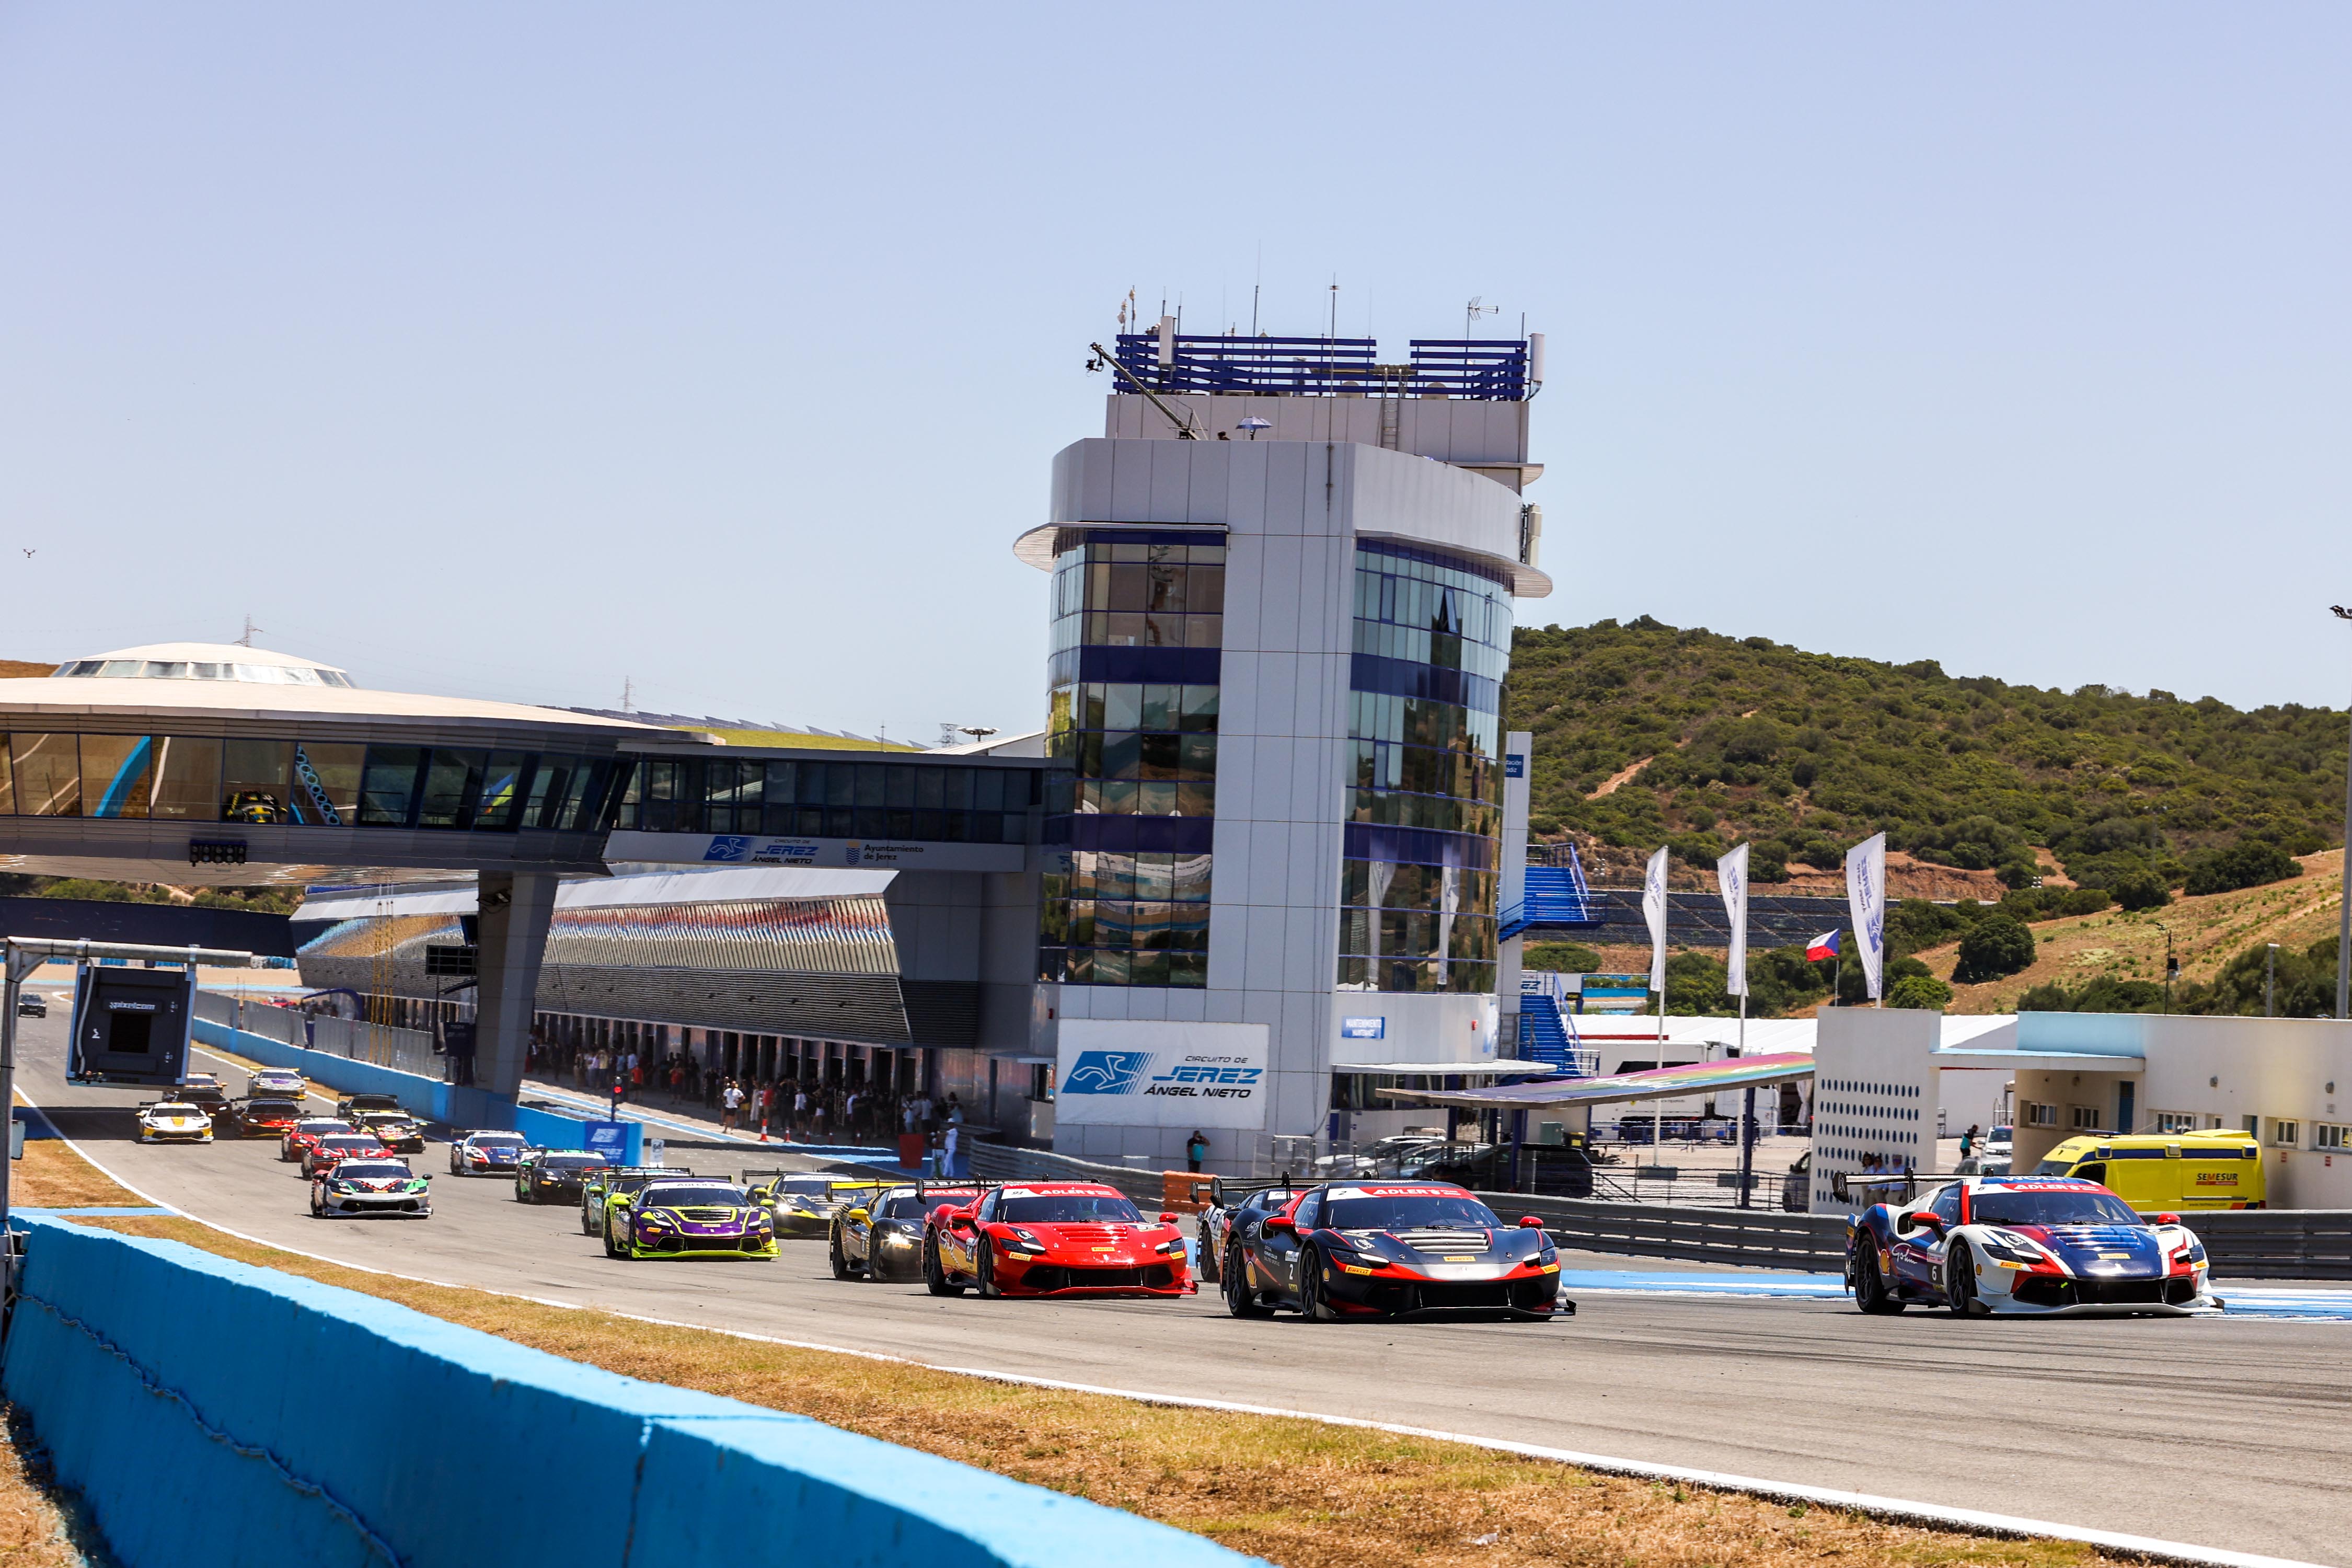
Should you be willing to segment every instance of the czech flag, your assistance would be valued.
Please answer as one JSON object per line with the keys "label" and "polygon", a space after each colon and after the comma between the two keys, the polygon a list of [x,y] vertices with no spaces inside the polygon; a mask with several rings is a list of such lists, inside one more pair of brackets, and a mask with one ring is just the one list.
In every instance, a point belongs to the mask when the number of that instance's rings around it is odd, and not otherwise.
{"label": "czech flag", "polygon": [[1841,933],[1834,930],[1811,940],[1805,951],[1805,957],[1809,962],[1837,958],[1841,952]]}

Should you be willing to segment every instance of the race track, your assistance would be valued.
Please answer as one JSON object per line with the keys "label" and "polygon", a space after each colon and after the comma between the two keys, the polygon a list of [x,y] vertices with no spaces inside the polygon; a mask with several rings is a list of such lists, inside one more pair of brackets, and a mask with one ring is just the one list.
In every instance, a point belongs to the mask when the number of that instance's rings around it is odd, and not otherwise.
{"label": "race track", "polygon": [[[515,1204],[509,1181],[449,1177],[438,1143],[411,1162],[436,1175],[431,1221],[313,1221],[305,1184],[268,1141],[150,1149],[135,1144],[128,1107],[152,1092],[72,1089],[62,1082],[63,1009],[20,1026],[19,1088],[126,1185],[201,1219],[292,1248],[430,1279],[976,1369],[1391,1422],[2110,1530],[2241,1552],[2352,1566],[2352,1426],[2341,1418],[2352,1324],[2274,1319],[1957,1321],[1937,1312],[1866,1319],[1843,1301],[1600,1292],[1580,1295],[1580,1316],[1550,1324],[1311,1325],[1290,1317],[1236,1322],[1213,1295],[1175,1302],[1014,1302],[931,1299],[920,1286],[834,1281],[820,1242],[789,1242],[777,1263],[633,1263],[607,1260],[569,1209]],[[205,1061],[236,1093],[242,1074]]]}

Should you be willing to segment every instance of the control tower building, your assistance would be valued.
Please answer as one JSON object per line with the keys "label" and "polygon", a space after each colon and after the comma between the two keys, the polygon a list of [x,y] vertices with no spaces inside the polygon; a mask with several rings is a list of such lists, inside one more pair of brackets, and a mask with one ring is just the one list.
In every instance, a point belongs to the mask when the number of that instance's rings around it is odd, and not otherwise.
{"label": "control tower building", "polygon": [[1513,1051],[1496,1038],[1504,756],[1501,707],[1517,597],[1543,597],[1552,584],[1537,564],[1541,517],[1521,494],[1541,468],[1528,460],[1528,402],[1541,381],[1541,341],[1412,341],[1404,363],[1381,363],[1372,340],[1180,335],[1165,321],[1160,331],[1117,339],[1104,436],[1070,445],[1055,458],[1049,519],[1016,542],[1016,554],[1052,575],[1045,859],[1032,1047],[1055,1063],[1055,1149],[1097,1161],[1138,1154],[1173,1163],[1198,1131],[1213,1171],[1297,1159],[1300,1138],[1374,1136],[1402,1127],[1375,1089],[1441,1063],[1474,1078]]}

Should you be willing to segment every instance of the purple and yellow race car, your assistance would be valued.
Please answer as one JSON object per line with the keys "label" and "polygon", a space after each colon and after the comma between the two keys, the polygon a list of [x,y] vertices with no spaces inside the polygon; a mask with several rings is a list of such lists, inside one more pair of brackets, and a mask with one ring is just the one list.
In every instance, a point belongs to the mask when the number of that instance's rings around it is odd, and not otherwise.
{"label": "purple and yellow race car", "polygon": [[1894,1313],[1914,1304],[1944,1307],[1954,1315],[2183,1315],[2219,1311],[2222,1303],[2209,1289],[2207,1253],[2201,1242],[2171,1214],[2140,1216],[2107,1188],[2080,1178],[2026,1176],[1961,1177],[1908,1205],[1878,1205],[1847,1219],[1845,1283],[1864,1313]]}

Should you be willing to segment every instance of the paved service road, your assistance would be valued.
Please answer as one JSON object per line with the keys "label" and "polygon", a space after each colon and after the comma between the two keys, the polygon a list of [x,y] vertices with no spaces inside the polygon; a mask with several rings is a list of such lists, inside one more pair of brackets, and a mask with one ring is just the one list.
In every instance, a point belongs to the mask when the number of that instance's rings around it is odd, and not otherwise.
{"label": "paved service road", "polygon": [[2352,1325],[2263,1320],[1955,1321],[1938,1312],[1866,1319],[1845,1303],[1588,1296],[1578,1318],[1549,1324],[1326,1325],[1230,1320],[1213,1294],[1181,1302],[1014,1302],[932,1299],[919,1286],[833,1281],[821,1242],[787,1242],[780,1261],[669,1264],[608,1261],[569,1209],[515,1204],[510,1182],[449,1177],[436,1144],[416,1164],[436,1175],[431,1221],[313,1221],[305,1185],[270,1142],[143,1148],[131,1142],[131,1091],[69,1089],[61,1082],[63,1008],[47,1021],[24,1020],[21,1083],[59,1126],[125,1184],[195,1216],[287,1247],[426,1279],[977,1369],[1372,1419],[2028,1517],[2305,1561],[2352,1565],[2352,1424],[2342,1419]]}

